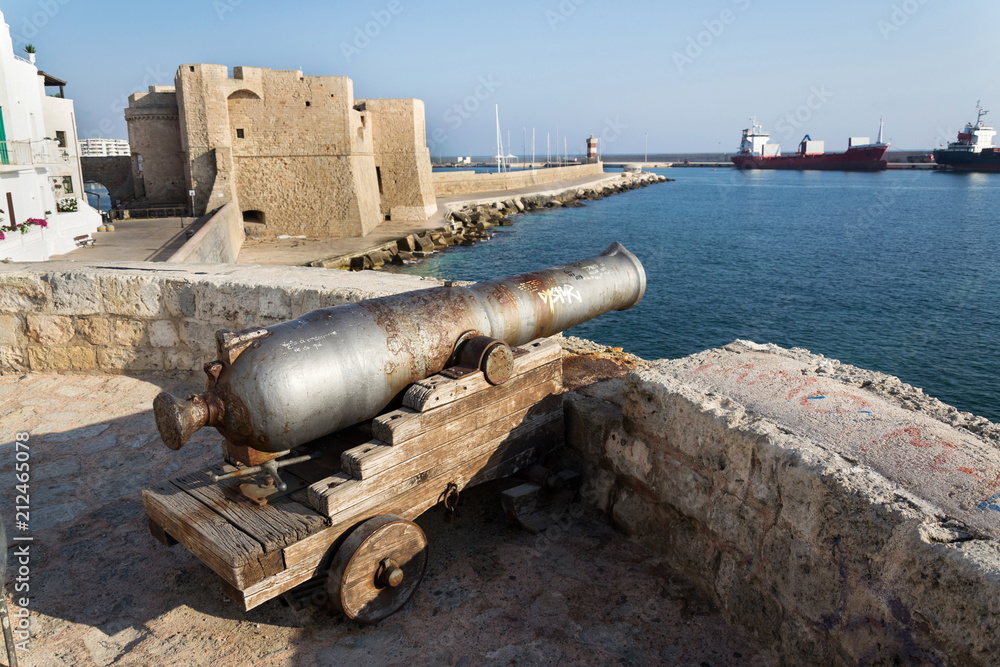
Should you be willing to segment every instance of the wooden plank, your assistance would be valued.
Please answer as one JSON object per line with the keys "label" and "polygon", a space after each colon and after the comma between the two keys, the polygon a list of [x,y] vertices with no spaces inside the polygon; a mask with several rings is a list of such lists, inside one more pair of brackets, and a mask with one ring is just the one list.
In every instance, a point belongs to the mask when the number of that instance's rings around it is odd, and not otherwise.
{"label": "wooden plank", "polygon": [[[492,387],[481,372],[459,379],[450,378],[439,374],[413,384],[404,394],[403,406],[419,412],[423,412],[443,406],[477,392]],[[561,347],[555,340],[540,338],[514,349],[515,355],[511,379],[533,368],[561,359]]]}
{"label": "wooden plank", "polygon": [[342,453],[347,450],[358,446],[371,438],[370,427],[367,423],[363,425],[357,425],[317,439],[294,449],[289,457],[311,454],[317,451],[324,452],[320,458],[286,467],[282,469],[282,474],[287,472],[304,481],[308,485],[335,474],[341,471],[340,460]]}
{"label": "wooden plank", "polygon": [[485,442],[500,438],[519,426],[525,420],[530,421],[548,413],[562,410],[562,395],[552,393],[552,382],[545,385],[538,385],[535,392],[525,391],[510,399],[481,409],[448,423],[443,427],[422,434],[400,445],[390,446],[374,440],[361,448],[345,452],[342,463],[346,472],[356,479],[367,479],[391,470],[394,476],[398,476],[397,466],[408,469],[436,458],[447,458],[462,455]]}
{"label": "wooden plank", "polygon": [[179,542],[174,539],[160,526],[147,517],[147,523],[149,531],[154,538],[166,547],[171,547]]}
{"label": "wooden plank", "polygon": [[244,496],[239,490],[240,479],[227,480],[217,483],[210,481],[212,472],[219,474],[223,472],[220,465],[209,471],[203,470],[173,479],[172,483],[200,501],[259,542],[266,553],[278,550],[325,527],[326,519],[313,510],[286,497],[278,498],[261,507]]}
{"label": "wooden plank", "polygon": [[[337,515],[333,525],[284,549],[286,570],[246,588],[240,592],[245,609],[249,610],[318,575],[324,575],[331,556],[331,548],[343,533],[367,518],[381,514],[396,514],[412,520],[438,502],[437,487],[445,488],[449,476],[466,476],[469,486],[512,474],[561,443],[562,419],[555,419],[545,427],[535,430],[512,448],[512,452],[501,460],[490,463],[482,460],[459,462],[456,468],[441,473],[400,493],[388,490]],[[363,484],[356,480],[348,483]]]}
{"label": "wooden plank", "polygon": [[266,575],[260,561],[264,554],[263,549],[259,542],[240,530],[196,499],[172,484],[166,482],[142,491],[144,506],[150,520],[162,528],[217,574],[238,588],[242,588],[261,581]]}
{"label": "wooden plank", "polygon": [[[556,410],[521,425],[508,434],[485,443],[470,451],[463,451],[461,456],[436,457],[430,463],[405,467],[410,476],[400,479],[400,475],[393,475],[397,481],[387,484],[381,475],[365,480],[352,480],[338,485],[328,490],[316,489],[317,493],[310,495],[313,508],[337,521],[341,512],[353,512],[355,506],[373,506],[373,499],[378,498],[386,502],[414,487],[425,486],[426,481],[453,472],[486,467],[492,459],[502,460],[527,437],[555,422],[562,424],[562,410]],[[450,480],[455,482],[463,489],[469,480],[460,475]],[[427,493],[441,493],[444,489],[443,485],[440,489],[428,490]]]}
{"label": "wooden plank", "polygon": [[494,386],[488,391],[482,391],[467,397],[463,400],[449,404],[428,412],[416,412],[407,408],[391,411],[377,417],[372,422],[373,437],[391,445],[398,445],[414,438],[424,432],[444,426],[467,414],[485,407],[495,405],[539,384],[551,384],[554,388],[548,393],[561,393],[561,362],[556,361],[531,370],[501,385]]}

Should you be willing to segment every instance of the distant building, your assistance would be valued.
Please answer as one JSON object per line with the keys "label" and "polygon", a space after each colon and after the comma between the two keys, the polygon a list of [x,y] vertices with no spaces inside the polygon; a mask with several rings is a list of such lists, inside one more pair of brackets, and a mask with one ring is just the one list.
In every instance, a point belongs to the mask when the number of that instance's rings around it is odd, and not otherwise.
{"label": "distant building", "polygon": [[415,99],[354,99],[352,80],[342,76],[305,76],[299,71],[236,67],[231,72],[224,65],[198,64],[179,66],[173,86],[151,86],[148,92],[131,95],[126,113],[136,194],[144,204],[191,204],[198,215],[232,202],[239,206],[250,235],[303,234],[328,237],[365,236],[385,220],[423,221],[436,210],[425,130],[424,103]]}
{"label": "distant building", "polygon": [[116,139],[90,138],[79,141],[80,147],[80,153],[81,157],[105,157],[130,156],[131,152],[128,140]]}
{"label": "distant building", "polygon": [[[89,206],[84,195],[72,101],[61,96],[66,82],[38,70],[33,63],[15,55],[9,29],[0,12],[0,109],[0,227],[5,238],[0,241],[0,260],[29,261],[44,260],[53,254],[62,254],[75,248],[74,237],[95,231],[101,222],[99,213]],[[27,220],[45,220],[45,226],[29,224],[27,234],[20,231]],[[57,89],[52,96],[46,94],[46,88]]]}

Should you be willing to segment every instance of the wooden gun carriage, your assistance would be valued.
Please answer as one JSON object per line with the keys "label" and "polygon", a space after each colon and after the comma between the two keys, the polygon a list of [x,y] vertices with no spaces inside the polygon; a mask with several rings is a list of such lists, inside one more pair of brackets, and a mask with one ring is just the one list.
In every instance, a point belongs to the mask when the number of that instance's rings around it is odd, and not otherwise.
{"label": "wooden gun carriage", "polygon": [[[638,260],[617,242],[594,259],[464,287],[433,288],[319,310],[273,327],[216,333],[219,359],[206,364],[207,391],[182,400],[162,392],[153,403],[159,433],[168,447],[179,450],[194,431],[212,425],[223,435],[226,465],[180,477],[142,492],[152,534],[166,544],[180,542],[222,578],[229,595],[248,610],[329,570],[327,590],[334,605],[352,619],[372,623],[402,607],[420,582],[427,561],[426,538],[413,519],[438,502],[450,508],[464,488],[516,472],[562,442],[562,376],[559,344],[545,338],[609,311],[629,309],[643,298],[646,277]],[[402,396],[402,408],[389,409]]]}

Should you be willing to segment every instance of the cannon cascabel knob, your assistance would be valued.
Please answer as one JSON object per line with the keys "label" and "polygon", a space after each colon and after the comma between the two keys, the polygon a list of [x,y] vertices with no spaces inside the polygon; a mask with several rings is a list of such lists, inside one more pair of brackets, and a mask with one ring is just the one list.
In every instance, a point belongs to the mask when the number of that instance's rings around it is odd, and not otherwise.
{"label": "cannon cascabel knob", "polygon": [[163,441],[170,449],[179,450],[194,432],[208,424],[210,413],[207,401],[203,396],[194,395],[186,399],[180,399],[166,392],[160,392],[153,401],[153,409],[157,428]]}

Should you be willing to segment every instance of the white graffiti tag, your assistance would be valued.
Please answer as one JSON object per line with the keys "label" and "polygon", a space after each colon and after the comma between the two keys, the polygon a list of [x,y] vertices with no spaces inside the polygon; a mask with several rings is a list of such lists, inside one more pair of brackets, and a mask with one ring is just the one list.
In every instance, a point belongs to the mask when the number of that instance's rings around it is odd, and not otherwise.
{"label": "white graffiti tag", "polygon": [[540,298],[546,303],[550,304],[565,303],[572,303],[573,300],[582,303],[583,299],[582,295],[576,288],[569,284],[550,288],[539,293]]}
{"label": "white graffiti tag", "polygon": [[292,352],[296,353],[312,349],[317,349],[323,346],[320,341],[326,338],[337,335],[337,331],[332,331],[307,338],[303,338],[296,340],[286,341],[281,343],[282,347]]}

